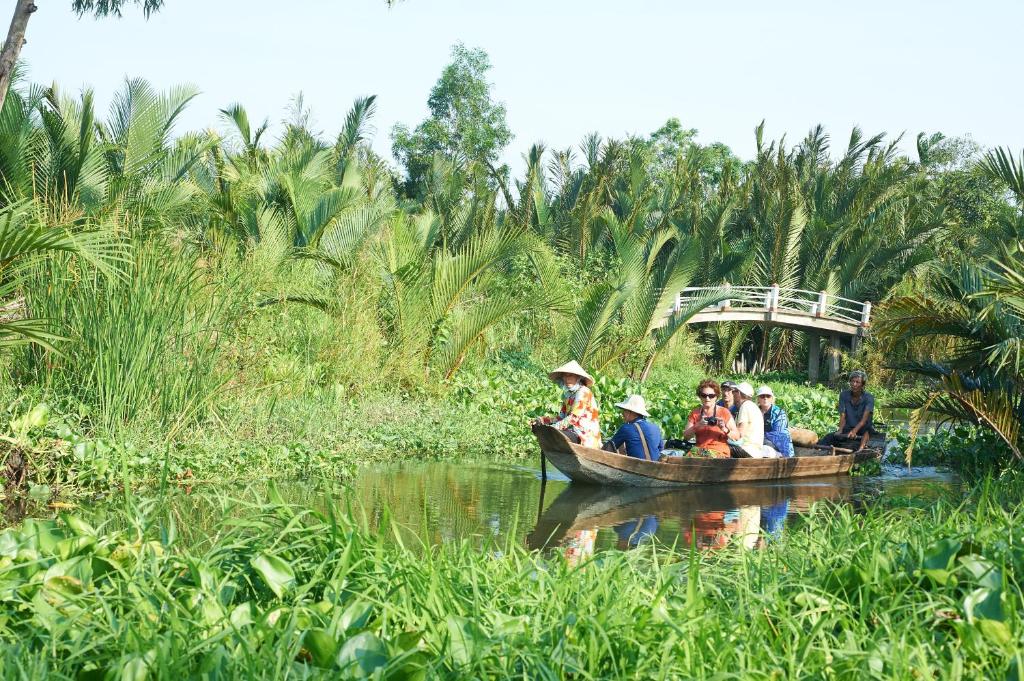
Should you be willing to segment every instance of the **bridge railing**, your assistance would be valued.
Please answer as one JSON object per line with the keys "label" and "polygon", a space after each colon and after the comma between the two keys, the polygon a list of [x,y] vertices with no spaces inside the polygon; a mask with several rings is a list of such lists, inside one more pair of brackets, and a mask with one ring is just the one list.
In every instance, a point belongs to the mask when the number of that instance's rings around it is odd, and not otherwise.
{"label": "bridge railing", "polygon": [[866,327],[870,324],[871,303],[858,301],[830,294],[824,291],[812,291],[793,288],[725,285],[720,287],[688,287],[677,294],[671,313],[677,312],[685,306],[710,293],[730,292],[730,298],[708,308],[707,311],[723,311],[731,309],[754,309],[787,312],[840,321]]}

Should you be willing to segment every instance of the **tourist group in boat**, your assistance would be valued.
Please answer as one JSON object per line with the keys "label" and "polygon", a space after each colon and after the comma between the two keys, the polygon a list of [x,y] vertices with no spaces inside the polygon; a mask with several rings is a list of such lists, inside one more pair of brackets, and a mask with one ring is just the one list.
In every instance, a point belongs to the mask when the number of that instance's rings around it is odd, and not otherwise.
{"label": "tourist group in boat", "polygon": [[[666,439],[658,425],[649,420],[648,406],[641,395],[630,395],[614,405],[621,411],[622,423],[609,440],[602,439],[599,407],[592,390],[594,380],[577,361],[571,361],[550,372],[548,377],[563,389],[561,409],[557,415],[538,418],[535,422],[560,429],[569,441],[587,447],[607,450],[650,461],[658,461],[667,456],[722,458],[786,458],[794,456],[795,451],[787,414],[776,403],[771,386],[762,385],[755,391],[750,383],[726,381],[719,383],[709,378],[701,381],[696,390],[697,406],[692,410],[680,439]],[[875,432],[873,423],[874,397],[865,390],[867,377],[862,370],[850,372],[848,388],[840,393],[838,401],[838,426],[836,431],[825,436],[818,444],[864,449]]]}

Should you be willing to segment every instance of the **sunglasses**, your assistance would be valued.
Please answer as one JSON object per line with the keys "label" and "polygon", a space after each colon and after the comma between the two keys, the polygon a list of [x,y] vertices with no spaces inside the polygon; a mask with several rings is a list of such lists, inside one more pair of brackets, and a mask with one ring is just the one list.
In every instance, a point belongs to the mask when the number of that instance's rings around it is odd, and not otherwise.
{"label": "sunglasses", "polygon": [[699,397],[706,399],[711,399],[717,397],[717,393],[702,393]]}

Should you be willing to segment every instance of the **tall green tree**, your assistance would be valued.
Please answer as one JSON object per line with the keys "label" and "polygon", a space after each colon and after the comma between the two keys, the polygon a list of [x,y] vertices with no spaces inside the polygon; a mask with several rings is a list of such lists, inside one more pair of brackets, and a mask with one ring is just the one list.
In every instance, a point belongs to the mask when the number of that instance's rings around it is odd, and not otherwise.
{"label": "tall green tree", "polygon": [[431,168],[433,157],[438,154],[457,159],[465,165],[493,170],[501,152],[511,142],[512,134],[507,125],[505,104],[493,100],[491,83],[487,80],[491,65],[488,55],[482,49],[469,49],[459,42],[452,49],[452,59],[431,91],[428,101],[430,116],[413,130],[402,124],[396,125],[392,132],[392,149],[395,156],[405,167],[409,188],[416,188]]}

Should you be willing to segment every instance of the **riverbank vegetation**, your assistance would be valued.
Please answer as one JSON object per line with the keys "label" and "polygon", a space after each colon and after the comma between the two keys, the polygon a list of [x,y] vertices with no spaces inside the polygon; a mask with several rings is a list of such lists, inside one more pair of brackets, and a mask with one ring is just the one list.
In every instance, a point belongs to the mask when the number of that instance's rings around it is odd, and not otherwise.
{"label": "riverbank vegetation", "polygon": [[[1024,489],[1018,477],[1009,476],[934,500],[890,499],[856,512],[848,506],[818,505],[779,540],[751,553],[737,546],[704,553],[650,544],[629,552],[605,552],[574,567],[560,557],[526,550],[514,542],[484,550],[470,543],[429,546],[406,545],[385,521],[373,532],[354,513],[218,496],[190,501],[186,510],[164,503],[127,504],[95,521],[86,514],[30,521],[0,534],[0,635],[5,641],[0,657],[4,677],[75,678],[206,676],[222,678],[408,678],[523,676],[534,678],[707,678],[728,670],[748,678],[1018,678],[1021,673],[1020,575],[1024,553],[1018,538]],[[216,518],[217,531],[195,531],[205,515]]]}
{"label": "riverbank vegetation", "polygon": [[[106,115],[95,110],[93,95],[17,82],[0,110],[0,337],[3,347],[7,477],[67,491],[91,481],[159,480],[177,476],[290,475],[313,468],[338,476],[360,462],[409,456],[522,456],[529,447],[523,419],[555,404],[544,370],[572,356],[599,375],[604,402],[643,390],[668,428],[684,417],[698,375],[780,372],[795,379],[779,389],[795,423],[824,431],[831,425],[829,392],[801,386],[810,338],[798,331],[735,325],[686,326],[691,315],[722,296],[708,295],[665,318],[676,292],[685,286],[782,285],[873,302],[877,330],[858,349],[841,349],[844,365],[868,368],[872,390],[995,433],[1008,462],[1020,453],[1019,285],[1022,200],[1019,160],[1006,150],[981,150],[968,139],[921,133],[915,142],[855,130],[839,145],[820,127],[796,144],[768,140],[758,125],[756,155],[745,161],[720,144],[703,145],[674,118],[652,134],[615,140],[591,134],[575,149],[528,148],[519,174],[498,162],[511,139],[503,106],[492,98],[487,54],[459,46],[429,97],[430,115],[420,125],[392,130],[396,169],[368,145],[377,103],[372,95],[355,101],[333,137],[320,133],[299,96],[275,138],[239,104],[228,104],[207,131],[180,131],[177,120],[197,92],[187,85],[162,92],[143,80],[127,81]],[[18,434],[17,421],[42,403],[57,424]]]}

